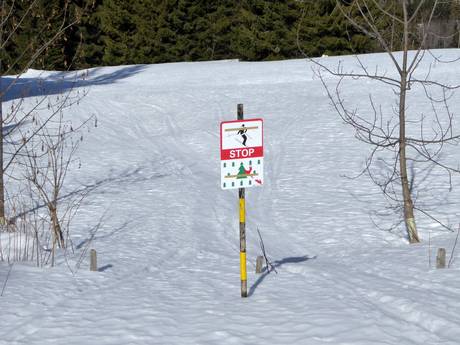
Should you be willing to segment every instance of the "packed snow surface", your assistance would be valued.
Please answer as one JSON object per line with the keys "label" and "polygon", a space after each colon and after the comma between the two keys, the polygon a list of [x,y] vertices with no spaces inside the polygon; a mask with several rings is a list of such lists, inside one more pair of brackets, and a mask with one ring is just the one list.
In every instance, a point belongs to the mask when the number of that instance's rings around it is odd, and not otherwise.
{"label": "packed snow surface", "polygon": [[[458,345],[460,341],[460,249],[456,250],[451,268],[442,270],[433,268],[437,248],[445,246],[449,259],[456,235],[421,214],[416,214],[422,244],[409,246],[402,224],[391,232],[376,228],[391,225],[391,220],[372,217],[376,211],[385,211],[386,204],[378,188],[365,176],[350,180],[361,171],[370,148],[354,138],[354,131],[340,120],[314,71],[315,65],[306,60],[255,63],[227,61],[110,67],[90,69],[86,78],[76,85],[88,94],[65,114],[80,120],[95,114],[99,125],[84,136],[78,155],[83,165],[68,176],[68,191],[92,188],[72,225],[72,239],[76,252],[67,264],[62,254],[55,268],[37,268],[31,263],[14,263],[0,301],[0,344],[126,345],[131,344],[255,344],[356,345],[401,344]],[[219,122],[236,119],[237,103],[244,104],[245,118],[264,118],[265,180],[263,187],[246,189],[249,298],[240,298],[238,206],[237,192],[220,189]],[[442,198],[427,188],[448,180],[448,176],[434,173],[425,179],[419,196],[436,216],[456,227],[460,219],[460,180],[453,175],[453,190]],[[394,106],[394,95],[387,85],[368,81],[357,81],[348,83],[344,92],[350,104],[367,105],[370,93],[383,106]],[[21,77],[19,85],[33,84],[38,77],[53,94],[71,85],[73,74],[31,71]],[[428,54],[417,72],[442,81],[460,82],[460,63],[436,64]],[[278,272],[255,274],[255,257],[261,254],[257,229],[261,232],[269,258]],[[360,56],[361,63],[396,76],[386,54]],[[74,269],[75,262],[92,237],[90,248],[97,249],[99,272],[89,272],[88,254],[78,270]],[[320,60],[332,66],[340,61],[358,69],[358,61],[352,57],[330,57]],[[414,96],[409,106],[411,114],[430,111]],[[450,98],[450,111],[460,116],[460,90]],[[458,147],[447,147],[444,157],[450,162],[459,162]],[[4,262],[0,264],[0,289],[11,266]],[[448,59],[460,54],[460,50],[440,50],[435,53]],[[4,108],[16,99],[14,88]],[[335,83],[336,79],[325,74],[326,82]]]}

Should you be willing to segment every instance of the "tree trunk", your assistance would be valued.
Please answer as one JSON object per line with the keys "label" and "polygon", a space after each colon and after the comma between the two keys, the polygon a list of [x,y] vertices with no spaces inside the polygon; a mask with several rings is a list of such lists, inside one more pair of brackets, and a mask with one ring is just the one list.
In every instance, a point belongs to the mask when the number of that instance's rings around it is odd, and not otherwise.
{"label": "tree trunk", "polygon": [[60,248],[65,248],[65,242],[64,238],[57,214],[57,207],[54,205],[50,205],[50,207],[49,207],[52,223],[53,231],[56,241],[57,241]]}
{"label": "tree trunk", "polygon": [[413,202],[411,196],[407,171],[406,148],[405,125],[405,110],[406,88],[406,75],[403,73],[401,80],[401,88],[399,112],[400,118],[399,157],[401,182],[402,186],[404,217],[406,228],[410,243],[416,243],[420,242],[419,240],[415,222]]}
{"label": "tree trunk", "polygon": [[[4,180],[4,171],[3,169],[4,165],[3,148],[4,150],[3,123],[3,114],[2,110],[3,102],[3,95],[2,78],[0,74],[0,225],[6,225],[5,213]],[[0,61],[0,72],[2,68],[1,60]]]}
{"label": "tree trunk", "polygon": [[404,41],[403,62],[401,72],[400,94],[399,105],[399,152],[400,174],[403,198],[404,218],[410,244],[411,243],[420,243],[415,223],[413,202],[411,196],[409,185],[407,170],[406,147],[406,116],[405,112],[406,108],[407,82],[408,72],[407,67],[408,63],[408,27],[406,3],[404,2],[403,7],[404,15],[406,20],[404,22]]}
{"label": "tree trunk", "polygon": [[410,243],[418,243],[420,242],[417,231],[415,222],[413,202],[411,197],[411,193],[409,187],[407,172],[406,155],[406,151],[405,138],[402,137],[400,140],[400,146],[399,150],[400,156],[400,170],[402,187],[403,201],[404,213],[404,217],[406,228],[408,235]]}
{"label": "tree trunk", "polygon": [[[3,109],[2,111],[3,103],[3,92],[2,77],[3,69],[2,60],[0,56],[0,225],[4,225],[7,223],[5,217],[4,179],[4,159],[3,155],[4,149],[4,136],[3,130],[4,124]],[[4,43],[3,39],[4,23],[0,24],[0,45],[1,47]],[[2,11],[2,15],[0,19],[3,23],[4,18],[3,16],[4,14],[3,1],[1,11]]]}

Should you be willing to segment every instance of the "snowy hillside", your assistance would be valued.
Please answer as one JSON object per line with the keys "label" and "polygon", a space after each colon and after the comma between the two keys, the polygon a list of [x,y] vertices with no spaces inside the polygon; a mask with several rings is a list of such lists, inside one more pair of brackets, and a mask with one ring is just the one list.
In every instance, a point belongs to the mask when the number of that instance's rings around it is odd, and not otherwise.
{"label": "snowy hillside", "polygon": [[[14,263],[0,303],[0,345],[63,344],[67,345],[188,344],[323,344],[346,345],[409,344],[455,345],[460,343],[460,248],[455,254],[456,259],[451,269],[437,270],[429,266],[428,237],[432,238],[431,262],[438,247],[445,247],[449,256],[456,236],[419,213],[416,218],[423,244],[409,246],[402,226],[391,233],[376,228],[370,215],[386,206],[379,191],[367,178],[347,179],[358,174],[370,149],[355,139],[353,130],[342,123],[332,108],[320,81],[312,74],[312,64],[304,60],[252,63],[229,61],[94,68],[80,87],[89,93],[78,105],[71,108],[66,115],[82,119],[95,114],[99,125],[86,135],[78,153],[83,167],[70,173],[68,190],[96,187],[85,201],[73,224],[72,237],[78,255],[96,225],[101,222],[90,248],[97,249],[100,272],[88,272],[88,259],[74,276],[61,257],[56,268],[39,269],[29,264]],[[237,192],[220,190],[219,122],[236,119],[237,103],[244,103],[245,118],[264,118],[265,166],[264,186],[246,191],[249,298],[240,299],[238,217]],[[454,189],[441,202],[427,191],[424,196],[434,214],[455,226],[460,220],[460,178],[453,177]],[[279,273],[255,275],[255,259],[260,253],[257,229],[261,231],[267,252]],[[460,81],[460,63],[434,65],[431,77]],[[382,86],[355,83],[346,93],[357,102],[366,102],[369,90],[380,92]],[[362,55],[364,63],[392,71],[386,55]],[[445,160],[460,161],[458,147],[446,147]],[[460,116],[460,90],[451,98],[451,111]],[[324,63],[356,63],[351,57],[328,57]],[[0,262],[0,285],[4,282],[9,266]],[[428,187],[448,177],[433,175],[425,182]],[[23,76],[24,83],[33,83],[37,70]],[[45,80],[51,91],[56,75],[48,73]],[[436,51],[445,56],[460,55],[460,50]],[[423,112],[423,106],[413,101],[411,110]],[[418,71],[427,73],[429,64],[423,64]],[[373,219],[385,227],[388,220]]]}

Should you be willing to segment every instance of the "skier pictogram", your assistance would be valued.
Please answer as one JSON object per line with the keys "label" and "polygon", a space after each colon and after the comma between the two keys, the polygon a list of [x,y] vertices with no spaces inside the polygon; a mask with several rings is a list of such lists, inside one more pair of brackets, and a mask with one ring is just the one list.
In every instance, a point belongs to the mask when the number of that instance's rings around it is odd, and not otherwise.
{"label": "skier pictogram", "polygon": [[241,127],[239,130],[237,133],[237,134],[242,136],[243,140],[242,145],[245,146],[246,146],[247,137],[246,135],[247,129],[246,129],[244,124],[243,123]]}
{"label": "skier pictogram", "polygon": [[[225,126],[227,127],[223,130],[226,132],[230,132],[223,138],[225,148],[226,147],[234,147],[235,141],[245,147],[262,146],[260,133],[261,129],[260,125],[251,126],[247,126],[247,124],[242,124],[236,127]],[[250,144],[247,144],[248,140],[250,140]],[[233,121],[228,124],[235,123]],[[249,131],[252,131],[250,135]],[[255,122],[253,121],[247,121],[250,122]]]}
{"label": "skier pictogram", "polygon": [[[237,172],[236,174],[232,174],[229,172],[223,177],[229,179],[235,179],[233,178],[240,179],[246,179],[247,177],[251,177],[251,179],[259,175],[253,168],[251,165],[249,168],[250,169],[246,169],[243,162],[241,162]],[[260,183],[257,181],[256,181],[256,182]]]}
{"label": "skier pictogram", "polygon": [[241,163],[239,169],[239,171],[236,178],[239,179],[243,178],[247,178],[249,176],[253,177],[252,176],[254,175],[251,175],[252,169],[252,167],[250,167],[247,171],[245,168],[243,164],[244,163]]}

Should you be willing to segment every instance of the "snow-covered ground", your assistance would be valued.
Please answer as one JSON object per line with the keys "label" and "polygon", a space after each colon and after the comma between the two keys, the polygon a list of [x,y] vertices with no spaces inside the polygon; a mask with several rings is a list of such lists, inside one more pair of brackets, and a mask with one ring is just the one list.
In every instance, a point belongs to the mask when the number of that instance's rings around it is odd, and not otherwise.
{"label": "snow-covered ground", "polygon": [[[77,258],[96,225],[101,222],[90,248],[97,249],[100,272],[88,272],[88,258],[74,275],[62,259],[55,268],[35,268],[31,264],[14,263],[0,303],[0,344],[126,345],[131,344],[319,344],[350,345],[405,344],[456,345],[460,343],[460,248],[451,269],[437,270],[429,266],[428,236],[432,237],[431,262],[438,247],[445,247],[449,256],[456,236],[420,214],[416,217],[423,244],[408,245],[403,228],[390,232],[376,229],[369,214],[386,206],[378,190],[367,178],[347,179],[359,172],[370,149],[353,138],[353,130],[342,123],[332,108],[320,81],[313,75],[311,63],[304,60],[252,63],[230,61],[93,68],[81,88],[88,92],[79,105],[71,108],[67,115],[82,119],[95,114],[99,125],[86,135],[78,154],[83,166],[70,174],[68,188],[96,187],[84,202],[71,230]],[[236,118],[237,103],[244,103],[245,118],[262,117],[265,125],[265,186],[246,190],[247,207],[248,271],[249,298],[240,298],[237,192],[220,190],[219,122]],[[453,177],[454,189],[441,203],[426,191],[425,200],[436,215],[453,224],[460,222],[460,178]],[[260,252],[257,228],[261,231],[268,254],[279,273],[255,275],[255,259]],[[355,102],[366,102],[369,91],[381,92],[382,103],[389,102],[382,86],[356,83],[346,90]],[[430,72],[438,80],[460,80],[460,63],[436,66]],[[384,54],[361,56],[366,65],[392,70]],[[459,162],[458,147],[447,147],[446,160]],[[451,98],[451,110],[460,116],[460,91]],[[328,57],[324,63],[357,63],[350,57]],[[0,263],[0,289],[9,271],[8,263]],[[52,90],[54,73],[45,74],[45,84]],[[410,106],[414,112],[424,112],[423,105],[414,101]],[[34,81],[36,70],[22,76],[25,83]],[[445,177],[431,176],[424,184],[433,185]],[[448,56],[460,55],[459,50],[436,52]],[[427,63],[419,71],[428,72]]]}

